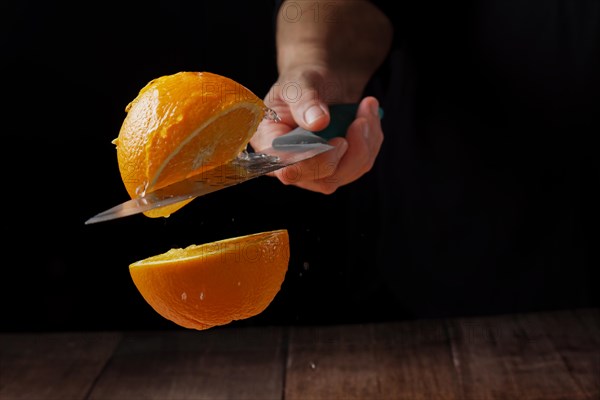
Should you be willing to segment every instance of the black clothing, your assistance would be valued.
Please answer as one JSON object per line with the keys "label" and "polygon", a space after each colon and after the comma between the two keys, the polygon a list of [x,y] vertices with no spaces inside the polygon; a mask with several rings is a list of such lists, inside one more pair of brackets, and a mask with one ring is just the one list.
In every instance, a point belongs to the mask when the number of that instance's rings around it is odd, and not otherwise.
{"label": "black clothing", "polygon": [[390,18],[395,29],[393,49],[365,92],[379,98],[386,113],[382,121],[385,140],[373,170],[357,181],[336,191],[334,200],[299,196],[326,207],[326,224],[319,229],[320,240],[304,234],[307,244],[297,252],[319,261],[295,283],[292,273],[286,278],[287,296],[301,298],[295,308],[297,321],[334,322],[491,314],[598,305],[597,282],[592,276],[600,264],[597,241],[600,171],[593,139],[600,131],[600,4],[596,1],[575,2],[542,0],[531,2],[496,0],[458,5],[454,2],[433,6],[420,3],[375,2]]}
{"label": "black clothing", "polygon": [[379,282],[373,284],[373,294],[394,305],[398,315],[431,316],[520,311],[598,304],[597,289],[591,274],[600,266],[597,241],[600,171],[594,138],[600,131],[600,2],[537,1],[527,2],[497,0],[458,5],[452,2],[434,6],[400,5],[396,13],[380,1],[379,6],[390,16],[395,28],[394,48],[369,90],[380,97],[387,114],[383,121],[385,140],[376,168],[369,178],[380,187],[377,210],[381,224],[381,236],[377,238]]}

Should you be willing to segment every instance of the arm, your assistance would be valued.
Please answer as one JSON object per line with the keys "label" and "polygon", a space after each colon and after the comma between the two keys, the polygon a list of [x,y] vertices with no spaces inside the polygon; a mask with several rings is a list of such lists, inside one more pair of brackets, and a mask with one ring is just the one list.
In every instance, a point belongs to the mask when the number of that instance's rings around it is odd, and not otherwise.
{"label": "arm", "polygon": [[[250,144],[257,150],[268,147],[274,137],[281,135],[298,126],[315,131],[325,128],[329,122],[328,104],[358,102],[370,78],[386,57],[392,41],[392,28],[388,19],[376,6],[365,0],[310,1],[309,0],[283,2],[278,12],[276,36],[277,62],[279,77],[265,98],[266,105],[275,110],[281,119],[280,123],[264,121]],[[275,174],[282,182],[324,193],[332,193],[339,187],[355,180],[371,169],[383,140],[383,136],[377,112],[378,102],[375,98],[368,97],[361,100],[356,119],[347,131],[346,138],[335,138],[330,141],[335,149],[298,165],[296,169],[305,172],[299,177],[295,172],[293,181],[287,180],[285,168]]]}
{"label": "arm", "polygon": [[[391,42],[392,32],[390,23],[385,15],[369,1],[355,0],[339,0],[335,1],[305,1],[283,2],[278,14],[276,39],[278,68],[281,74],[300,74],[304,71],[314,69],[335,78],[341,89],[340,93],[335,93],[333,97],[340,97],[336,101],[357,101],[371,76],[387,56]],[[303,8],[301,16],[290,18],[289,14],[299,13],[299,6]]]}

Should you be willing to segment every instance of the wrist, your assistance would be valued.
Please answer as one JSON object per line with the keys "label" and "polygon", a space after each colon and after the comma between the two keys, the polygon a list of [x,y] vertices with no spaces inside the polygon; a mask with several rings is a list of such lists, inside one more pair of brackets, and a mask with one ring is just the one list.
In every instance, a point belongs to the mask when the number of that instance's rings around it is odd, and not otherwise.
{"label": "wrist", "polygon": [[277,17],[277,63],[281,80],[296,80],[303,83],[306,73],[320,75],[321,80],[320,84],[327,88],[328,96],[339,102],[351,102],[359,100],[365,87],[373,74],[384,60],[391,46],[393,33],[390,21],[377,7],[368,1],[357,0],[332,2],[316,1],[283,2]]}
{"label": "wrist", "polygon": [[364,87],[368,81],[357,77],[353,77],[342,71],[332,71],[327,65],[315,63],[300,63],[295,65],[289,64],[287,68],[281,70],[276,85],[281,92],[281,96],[293,102],[308,93],[319,101],[327,104],[342,103],[352,103],[360,100]]}

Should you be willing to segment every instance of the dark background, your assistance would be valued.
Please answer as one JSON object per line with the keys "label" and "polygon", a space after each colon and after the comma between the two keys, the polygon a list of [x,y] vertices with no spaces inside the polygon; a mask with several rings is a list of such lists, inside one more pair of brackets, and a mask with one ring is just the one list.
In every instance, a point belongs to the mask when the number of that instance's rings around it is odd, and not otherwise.
{"label": "dark background", "polygon": [[[116,138],[125,115],[125,107],[145,84],[156,77],[181,71],[209,71],[232,78],[263,98],[276,78],[273,26],[274,2],[162,1],[128,2],[116,6],[98,2],[79,7],[67,3],[32,1],[4,5],[2,73],[5,104],[5,148],[14,160],[7,163],[5,195],[12,194],[5,213],[5,230],[9,238],[1,280],[0,330],[14,331],[118,329],[175,329],[179,328],[150,309],[133,284],[128,271],[129,263],[175,248],[273,229],[289,229],[292,251],[289,272],[281,292],[266,311],[252,319],[231,325],[337,321],[336,316],[317,312],[322,299],[339,296],[329,282],[337,274],[331,264],[346,248],[336,223],[346,219],[338,194],[328,197],[279,184],[274,178],[261,178],[195,200],[168,219],[151,219],[140,215],[88,226],[83,222],[99,212],[128,199],[118,170],[115,148],[111,141]],[[319,271],[329,277],[321,281]]]}
{"label": "dark background", "polygon": [[79,8],[70,3],[33,1],[3,5],[3,96],[9,108],[4,110],[6,149],[14,158],[4,175],[13,187],[4,191],[15,195],[6,211],[7,232],[10,245],[6,249],[12,260],[3,262],[1,284],[2,299],[0,328],[7,330],[103,329],[173,327],[143,302],[129,275],[128,265],[132,262],[167,250],[265,230],[285,228],[301,229],[278,205],[291,191],[280,189],[278,199],[272,193],[276,183],[266,178],[196,200],[169,219],[150,219],[140,215],[112,222],[86,226],[83,221],[99,212],[128,199],[118,171],[115,148],[110,141],[116,138],[125,115],[125,107],[145,84],[155,77],[185,70],[215,72],[241,82],[262,98],[275,78],[274,45],[272,26],[273,4],[269,2],[217,2],[213,1],[177,2],[123,2],[122,6],[93,2]]}
{"label": "dark background", "polygon": [[[267,311],[249,320],[234,322],[232,326],[259,324],[356,322],[415,316],[387,308],[391,303],[368,278],[379,273],[374,270],[382,219],[392,221],[377,197],[382,184],[375,172],[329,197],[282,185],[272,178],[260,178],[195,200],[168,219],[150,219],[140,215],[88,226],[83,222],[99,212],[128,199],[119,174],[113,140],[117,136],[125,114],[124,108],[147,82],[156,77],[185,70],[213,72],[230,77],[263,97],[276,78],[273,30],[273,2],[235,2],[196,1],[192,3],[151,1],[118,5],[88,3],[80,8],[56,2],[25,2],[2,5],[2,78],[4,145],[4,205],[6,242],[1,271],[0,330],[19,331],[111,329],[178,329],[156,313],[144,301],[129,277],[129,263],[178,247],[274,229],[289,229],[292,252],[288,274],[280,292]],[[524,307],[490,307],[477,296],[456,301],[453,314],[464,314],[597,305],[597,297],[592,297],[592,260],[598,260],[589,233],[595,230],[598,213],[577,215],[574,221],[587,220],[586,228],[573,230],[582,238],[565,233],[582,250],[573,269],[557,262],[549,280],[530,279],[550,292],[559,287],[561,275],[569,285],[565,293],[547,294],[540,302],[523,301]],[[399,260],[422,272],[420,263],[433,251],[426,245],[417,249],[412,242],[438,233],[424,228],[397,235]],[[444,303],[453,289],[438,291],[421,287],[419,280],[403,279],[401,286],[408,296],[428,296],[433,306]],[[576,212],[588,213],[597,198],[543,187],[536,195],[581,200],[586,204]],[[446,211],[408,196],[406,209],[444,218]],[[471,275],[461,285],[476,288],[480,278],[494,280],[496,271]],[[507,288],[515,275],[527,286],[524,275],[539,273],[534,271],[503,275]],[[540,223],[537,228],[520,232],[524,237],[540,235],[546,227]],[[543,205],[540,220],[552,215],[554,202]],[[461,212],[476,214],[477,210],[464,203],[456,216],[461,224]],[[591,187],[597,184],[597,170],[586,171]],[[470,242],[475,252],[486,251],[475,236]],[[411,260],[408,253],[421,251],[422,260]],[[451,248],[448,254],[435,254],[436,260],[455,256]],[[524,248],[506,251],[517,258]],[[488,195],[494,197],[498,189],[490,184]],[[450,268],[440,275],[452,281]],[[485,285],[472,296],[485,295]],[[449,177],[442,175],[431,178],[440,182]],[[559,256],[567,260],[571,253],[566,250]],[[598,126],[581,122],[579,128]],[[575,151],[567,159],[578,159]],[[523,177],[522,186],[532,183]]]}

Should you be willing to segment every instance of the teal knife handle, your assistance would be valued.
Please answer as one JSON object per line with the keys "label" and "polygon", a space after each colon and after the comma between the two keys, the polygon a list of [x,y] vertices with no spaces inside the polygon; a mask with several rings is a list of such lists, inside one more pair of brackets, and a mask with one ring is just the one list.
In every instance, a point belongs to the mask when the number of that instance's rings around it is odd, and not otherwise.
{"label": "teal knife handle", "polygon": [[[329,140],[335,137],[345,137],[348,128],[355,119],[359,104],[357,103],[348,103],[346,104],[335,104],[329,105],[330,119],[329,125],[325,129],[313,133],[327,140]],[[383,110],[380,106],[379,111],[379,115],[380,119],[383,118]]]}

